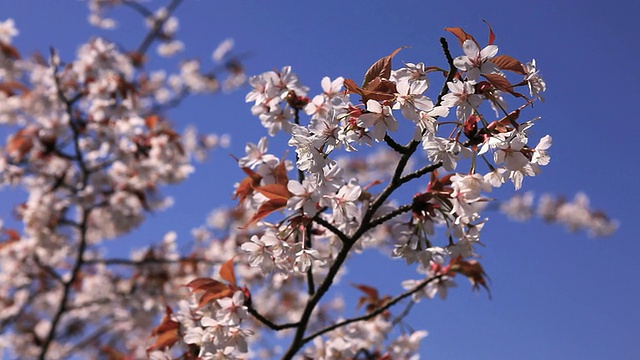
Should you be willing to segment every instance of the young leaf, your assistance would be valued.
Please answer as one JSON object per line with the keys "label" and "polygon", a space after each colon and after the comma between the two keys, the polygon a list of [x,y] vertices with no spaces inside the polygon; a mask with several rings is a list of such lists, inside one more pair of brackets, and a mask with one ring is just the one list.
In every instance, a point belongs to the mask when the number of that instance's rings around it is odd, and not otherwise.
{"label": "young leaf", "polygon": [[357,304],[356,308],[360,308],[363,304],[368,303],[377,303],[379,300],[379,294],[377,289],[370,286],[359,284],[350,284],[362,292],[367,296],[360,297]]}
{"label": "young leaf", "polygon": [[0,41],[0,52],[4,54],[7,57],[15,59],[20,59],[21,57],[19,53],[16,48],[4,42]]}
{"label": "young leaf", "polygon": [[462,274],[468,278],[472,285],[472,290],[479,290],[479,286],[482,286],[488,293],[490,299],[491,297],[491,293],[486,281],[487,275],[480,263],[476,260],[468,260],[470,261],[463,260],[460,256],[451,260],[450,266],[451,271]]}
{"label": "young leaf", "polygon": [[498,74],[482,74],[482,76],[486,78],[496,89],[507,92],[516,97],[520,97],[526,99],[524,95],[514,91],[513,86],[505,77]]}
{"label": "young leaf", "polygon": [[212,292],[216,292],[226,287],[224,283],[213,279],[207,278],[196,278],[187,284],[186,287],[190,289],[192,293],[197,291]]}
{"label": "young leaf", "polygon": [[503,70],[508,70],[522,75],[526,75],[526,70],[525,72],[524,67],[521,62],[510,56],[506,55],[500,55],[488,60],[493,63],[499,68]]}
{"label": "young leaf", "polygon": [[484,19],[482,20],[489,28],[489,34],[488,45],[492,45],[494,43],[495,39],[495,35],[490,24],[485,20]]}
{"label": "young leaf", "polygon": [[228,282],[235,287],[237,287],[233,264],[234,259],[232,258],[231,258],[221,266],[219,273],[220,277]]}
{"label": "young leaf", "polygon": [[10,245],[20,240],[20,235],[16,230],[12,229],[2,229],[1,234],[2,232],[5,236],[6,234],[6,239],[0,239],[0,250],[1,250],[5,247]]}
{"label": "young leaf", "polygon": [[262,204],[260,206],[256,212],[249,220],[245,225],[240,228],[243,229],[260,220],[267,216],[271,213],[278,210],[282,209],[286,206],[287,202],[287,198],[276,197],[276,198],[269,200]]}
{"label": "young leaf", "polygon": [[472,36],[468,34],[462,29],[458,27],[454,27],[452,28],[447,27],[447,28],[443,29],[451,33],[456,36],[461,47],[465,40],[471,40],[478,44],[476,40]]}
{"label": "young leaf", "polygon": [[362,86],[364,89],[373,79],[378,78],[389,79],[392,70],[391,65],[391,61],[394,56],[402,49],[407,48],[404,46],[396,49],[389,55],[378,60],[369,68],[365,74],[364,79]]}
{"label": "young leaf", "polygon": [[160,324],[156,328],[152,330],[151,337],[155,336],[156,338],[155,342],[147,348],[147,352],[169,348],[175,344],[179,339],[179,333],[178,331],[180,326],[178,322],[172,320],[171,317],[172,311],[170,307],[166,305],[166,312]]}
{"label": "young leaf", "polygon": [[198,278],[193,280],[188,284],[186,286],[191,289],[192,292],[202,291],[203,293],[199,301],[198,308],[202,307],[211,301],[223,298],[232,296],[234,292],[232,286],[228,285],[216,280],[208,278]]}
{"label": "young leaf", "polygon": [[362,96],[363,95],[362,88],[358,87],[353,80],[349,79],[345,79],[343,83],[343,84],[347,90],[348,93],[352,93],[357,94]]}
{"label": "young leaf", "polygon": [[13,156],[20,160],[34,147],[34,137],[37,133],[37,129],[33,127],[27,127],[17,131],[14,135],[10,136],[9,140],[7,141],[5,149],[8,154]]}
{"label": "young leaf", "polygon": [[254,187],[254,190],[260,193],[265,196],[271,200],[276,199],[285,199],[285,200],[289,199],[292,195],[288,190],[287,186],[282,184],[270,184],[266,185]]}
{"label": "young leaf", "polygon": [[247,197],[253,193],[255,187],[259,185],[262,178],[262,176],[254,171],[247,167],[243,167],[242,169],[248,176],[241,181],[239,185],[236,189],[234,193],[233,199],[240,198],[239,202],[242,203]]}
{"label": "young leaf", "polygon": [[287,171],[285,162],[283,156],[283,158],[278,165],[275,170],[275,183],[278,184],[283,184],[286,186],[289,180],[287,175]]}
{"label": "young leaf", "polygon": [[146,117],[145,118],[145,124],[149,130],[154,130],[159,121],[159,116],[157,115],[150,115]]}

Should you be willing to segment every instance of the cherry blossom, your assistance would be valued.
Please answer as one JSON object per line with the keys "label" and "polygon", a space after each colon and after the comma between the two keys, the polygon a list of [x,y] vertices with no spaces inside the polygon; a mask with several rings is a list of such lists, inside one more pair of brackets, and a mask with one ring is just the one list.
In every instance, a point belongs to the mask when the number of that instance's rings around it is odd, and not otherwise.
{"label": "cherry blossom", "polygon": [[536,63],[535,58],[532,61],[525,64],[526,74],[525,81],[527,82],[531,96],[539,98],[542,102],[544,99],[540,94],[546,90],[546,83],[539,74]]}
{"label": "cherry blossom", "polygon": [[11,39],[19,34],[19,31],[16,29],[15,24],[13,19],[10,18],[6,20],[1,22],[0,23],[0,41],[1,41],[5,43],[11,43]]}
{"label": "cherry blossom", "polygon": [[480,74],[500,73],[500,72],[496,65],[489,61],[492,58],[497,54],[499,48],[495,45],[488,45],[480,51],[478,44],[473,40],[465,40],[462,46],[465,55],[454,58],[454,65],[459,69],[466,72],[467,80],[478,81]]}
{"label": "cherry blossom", "polygon": [[384,106],[374,100],[367,100],[367,113],[362,114],[358,119],[358,126],[366,128],[373,127],[372,133],[373,137],[377,141],[382,141],[387,131],[395,132],[398,128],[398,123],[393,115],[389,106]]}
{"label": "cherry blossom", "polygon": [[482,102],[482,98],[479,94],[475,94],[474,83],[473,81],[461,81],[456,79],[452,82],[447,83],[450,93],[447,93],[443,98],[443,104],[448,107],[456,106],[456,112],[457,118],[461,121],[465,121],[471,114]]}
{"label": "cherry blossom", "polygon": [[[181,40],[175,0],[154,10],[137,1],[89,0],[89,23],[102,28],[116,28],[117,21],[108,17],[113,7],[128,6],[142,14],[148,27],[135,51],[96,36],[79,45],[75,57],[52,50],[48,56],[22,58],[10,43],[19,32],[11,18],[0,22],[0,82],[0,123],[9,133],[0,151],[0,188],[20,187],[22,199],[14,209],[15,221],[0,221],[0,345],[16,358],[56,359],[94,357],[170,359],[192,356],[200,359],[309,358],[337,359],[367,355],[378,358],[417,359],[426,330],[401,332],[413,303],[438,296],[446,300],[460,275],[469,278],[473,289],[488,288],[479,260],[482,247],[493,244],[483,237],[489,192],[510,179],[519,190],[526,176],[538,176],[551,159],[551,135],[543,136],[534,148],[528,145],[534,120],[520,122],[518,115],[530,112],[547,87],[534,61],[522,64],[521,78],[512,88],[528,86],[531,99],[486,79],[512,77],[491,61],[499,49],[493,44],[482,49],[459,28],[450,31],[461,41],[463,55],[452,59],[447,41],[441,42],[448,69],[423,62],[408,62],[395,70],[391,60],[401,48],[373,63],[361,87],[346,76],[323,77],[315,94],[288,65],[247,78],[228,38],[212,51],[213,71],[205,60],[179,59],[189,45]],[[267,137],[245,141],[245,155],[234,154],[238,167],[233,206],[217,206],[187,238],[170,229],[150,244],[131,250],[129,254],[114,258],[105,242],[118,240],[173,203],[165,188],[186,181],[214,148],[228,146],[228,135],[200,134],[192,127],[175,127],[171,109],[193,94],[214,94],[237,87],[248,81],[247,110],[276,142],[281,135],[293,150],[281,158],[269,153]],[[618,223],[590,207],[588,197],[580,193],[572,202],[544,194],[535,208],[532,193],[502,201],[499,209],[513,219],[537,217],[597,236],[613,233]],[[414,266],[416,275],[398,282],[394,294],[382,293],[377,283],[351,284],[347,264],[370,248]],[[176,72],[153,68],[159,56],[176,57]],[[357,304],[333,289],[341,282],[361,293]],[[492,106],[499,120],[486,120]],[[439,81],[442,93],[429,87]]]}

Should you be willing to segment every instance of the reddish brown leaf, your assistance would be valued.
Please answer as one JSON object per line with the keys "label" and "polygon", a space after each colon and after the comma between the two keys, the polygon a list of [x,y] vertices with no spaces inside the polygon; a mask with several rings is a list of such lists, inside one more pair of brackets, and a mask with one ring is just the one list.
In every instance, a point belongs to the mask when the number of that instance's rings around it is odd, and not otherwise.
{"label": "reddish brown leaf", "polygon": [[283,198],[275,198],[265,202],[265,203],[261,204],[257,211],[242,228],[243,229],[260,220],[267,216],[271,213],[275,211],[279,210],[285,207],[287,203],[287,199]]}
{"label": "reddish brown leaf", "polygon": [[223,283],[214,279],[206,278],[197,278],[188,283],[186,287],[190,288],[192,292],[202,291],[209,292],[215,292],[221,290],[227,286]]}
{"label": "reddish brown leaf", "polygon": [[[359,298],[356,308],[358,309],[366,304],[365,310],[368,314],[378,309],[386,304],[391,298],[391,297],[387,295],[380,297],[377,289],[373,287],[365,285],[359,284],[350,284],[361,291],[366,295]],[[390,315],[389,310],[382,312],[381,316],[387,319]]]}
{"label": "reddish brown leaf", "polygon": [[20,239],[20,235],[17,230],[9,228],[5,229],[3,229],[2,232],[7,235],[9,241],[17,241]]}
{"label": "reddish brown leaf", "polygon": [[377,289],[373,287],[365,285],[359,284],[350,284],[362,292],[367,296],[360,297],[357,304],[356,308],[360,308],[363,304],[377,304],[379,301],[379,294]]}
{"label": "reddish brown leaf", "polygon": [[[364,104],[370,99],[378,101],[392,100],[395,96],[395,85],[387,80],[383,80],[380,78],[376,78],[367,85],[367,89],[364,89],[357,86],[353,80],[345,78],[344,85],[347,89],[347,92],[361,95],[361,100]],[[378,91],[378,89],[382,89],[386,91]]]}
{"label": "reddish brown leaf", "polygon": [[16,48],[4,42],[0,41],[0,52],[1,52],[6,56],[15,59],[20,59],[21,57],[19,53]]}
{"label": "reddish brown leaf", "polygon": [[282,160],[276,168],[275,171],[275,180],[276,184],[282,184],[286,186],[287,185],[289,180],[288,179],[287,173],[286,164],[284,160],[284,155]]}
{"label": "reddish brown leaf", "polygon": [[511,94],[516,97],[521,97],[527,99],[523,94],[518,93],[513,90],[513,85],[504,76],[497,74],[482,74],[482,76],[486,78],[496,89],[507,92]]}
{"label": "reddish brown leaf", "polygon": [[225,286],[225,287],[222,291],[218,292],[205,292],[202,296],[199,301],[198,308],[200,308],[204,306],[212,301],[224,298],[233,296],[234,292],[229,286]]}
{"label": "reddish brown leaf", "polygon": [[160,324],[153,331],[152,329],[151,337],[155,336],[156,338],[155,342],[147,348],[147,352],[169,348],[175,344],[180,338],[178,330],[180,326],[178,322],[172,320],[171,317],[172,311],[170,307],[166,306],[166,312]]}
{"label": "reddish brown leaf", "polygon": [[12,229],[3,229],[2,232],[3,233],[7,236],[6,240],[0,240],[0,250],[18,241],[19,241],[20,237],[19,233],[16,230]]}
{"label": "reddish brown leaf", "polygon": [[254,187],[254,191],[255,190],[265,196],[271,200],[276,199],[283,199],[287,200],[293,195],[289,192],[286,184],[269,184],[267,185]]}
{"label": "reddish brown leaf", "polygon": [[247,197],[253,193],[255,186],[258,186],[262,178],[262,176],[247,167],[243,167],[242,169],[248,176],[240,182],[234,193],[233,199],[240,197],[239,203],[242,203]]}
{"label": "reddish brown leaf", "polygon": [[106,359],[109,360],[125,360],[127,357],[123,353],[112,347],[108,346],[104,346],[100,348],[102,355],[106,355]]}
{"label": "reddish brown leaf", "polygon": [[370,99],[372,99],[381,102],[388,100],[392,100],[395,96],[393,94],[381,93],[382,92],[364,90],[363,93],[362,102],[366,104],[366,102]]}
{"label": "reddish brown leaf", "polygon": [[525,72],[524,67],[521,62],[514,58],[510,56],[506,55],[499,55],[489,60],[493,63],[499,68],[503,70],[508,70],[519,74],[526,75],[526,70]]}
{"label": "reddish brown leaf", "polygon": [[391,61],[394,56],[400,51],[407,47],[405,46],[396,49],[389,55],[380,59],[370,66],[370,67],[365,74],[364,79],[362,86],[364,89],[373,79],[378,78],[389,79],[392,70],[391,65]]}
{"label": "reddish brown leaf", "polygon": [[33,127],[27,127],[17,131],[14,135],[11,136],[7,142],[6,148],[7,153],[19,159],[21,159],[33,148],[34,144],[34,137],[37,133],[37,128]]}
{"label": "reddish brown leaf", "polygon": [[23,93],[21,94],[25,94],[30,91],[29,90],[25,85],[17,81],[9,81],[1,83],[0,84],[0,91],[5,93],[8,96],[12,96],[16,94],[16,90],[18,90]]}
{"label": "reddish brown leaf", "polygon": [[152,115],[145,117],[145,123],[148,129],[153,130],[154,130],[156,126],[159,121],[159,119],[158,115]]}
{"label": "reddish brown leaf", "polygon": [[362,91],[362,102],[365,103],[370,99],[382,102],[382,101],[391,100],[395,98],[397,91],[396,84],[386,79],[381,78],[377,77],[370,82]]}
{"label": "reddish brown leaf", "polygon": [[236,279],[234,271],[233,263],[234,259],[232,258],[231,258],[221,266],[219,273],[220,277],[228,282],[235,287],[237,287]]}
{"label": "reddish brown leaf", "polygon": [[482,286],[488,293],[490,299],[491,297],[490,289],[487,284],[486,278],[489,278],[481,265],[477,260],[468,260],[470,261],[463,260],[460,256],[451,260],[450,267],[451,271],[462,274],[468,278],[472,285],[472,290],[479,290],[479,286]]}
{"label": "reddish brown leaf", "polygon": [[192,292],[198,292],[202,291],[203,293],[199,301],[199,308],[205,305],[211,301],[223,298],[232,296],[234,291],[232,290],[231,286],[228,285],[216,280],[208,278],[198,278],[193,280],[188,284],[186,286],[191,289]]}
{"label": "reddish brown leaf", "polygon": [[369,298],[374,299],[378,299],[379,297],[378,290],[375,288],[367,285],[359,284],[351,284],[351,285],[367,295]]}
{"label": "reddish brown leaf", "polygon": [[484,19],[482,20],[489,28],[489,34],[488,45],[492,45],[494,43],[495,39],[495,35],[490,24],[485,20]]}
{"label": "reddish brown leaf", "polygon": [[138,52],[131,52],[127,53],[127,55],[132,62],[133,65],[137,68],[141,68],[144,64],[146,61],[146,57],[145,55]]}
{"label": "reddish brown leaf", "polygon": [[455,27],[451,28],[445,28],[444,30],[449,32],[456,36],[461,47],[465,40],[471,40],[477,43],[477,42],[472,36],[468,34],[462,29],[458,27]]}
{"label": "reddish brown leaf", "polygon": [[343,83],[343,84],[347,90],[348,93],[353,93],[358,94],[362,96],[363,95],[362,90],[362,88],[358,87],[353,80],[349,79],[345,79]]}

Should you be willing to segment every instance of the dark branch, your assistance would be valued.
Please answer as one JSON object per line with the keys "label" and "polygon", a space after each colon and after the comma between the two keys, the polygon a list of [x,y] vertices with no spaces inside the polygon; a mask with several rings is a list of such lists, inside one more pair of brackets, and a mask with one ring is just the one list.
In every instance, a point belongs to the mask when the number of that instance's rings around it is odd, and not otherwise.
{"label": "dark branch", "polygon": [[441,278],[443,275],[438,275],[431,278],[426,279],[413,289],[407,291],[395,297],[380,307],[370,313],[362,316],[349,319],[336,323],[312,334],[302,340],[303,344],[310,341],[316,337],[336,329],[352,323],[369,320],[381,314],[399,302],[408,297],[421,290],[430,283]]}
{"label": "dark branch", "polygon": [[167,20],[170,18],[173,13],[183,0],[172,0],[166,8],[166,16],[160,19],[154,18],[153,26],[141,43],[136,52],[141,55],[144,55],[155,39],[162,35],[162,28]]}
{"label": "dark branch", "polygon": [[388,135],[390,134],[385,134],[384,140],[387,144],[390,147],[395,151],[401,154],[404,154],[407,150],[405,147],[399,144]]}
{"label": "dark branch", "polygon": [[290,328],[298,327],[300,322],[293,323],[289,323],[280,325],[272,322],[261,314],[251,306],[247,306],[248,312],[263,324],[271,329],[278,331]]}

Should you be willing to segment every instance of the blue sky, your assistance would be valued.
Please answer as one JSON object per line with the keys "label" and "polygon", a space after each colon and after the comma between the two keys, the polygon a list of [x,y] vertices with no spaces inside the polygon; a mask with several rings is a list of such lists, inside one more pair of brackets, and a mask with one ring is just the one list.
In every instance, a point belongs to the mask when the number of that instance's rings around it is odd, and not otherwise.
{"label": "blue sky", "polygon": [[[185,2],[176,13],[181,21],[178,35],[186,44],[186,55],[209,61],[212,49],[225,38],[234,37],[238,52],[248,53],[245,66],[250,75],[291,64],[304,83],[317,93],[322,76],[343,76],[358,80],[371,63],[402,45],[411,46],[395,56],[396,65],[403,61],[445,64],[437,41],[442,35],[448,38],[454,56],[462,54],[454,38],[442,28],[460,26],[483,42],[488,31],[481,19],[491,22],[501,52],[525,61],[535,58],[548,87],[544,103],[536,103],[535,114],[543,117],[534,130],[536,140],[547,133],[553,135],[552,161],[537,178],[526,178],[523,189],[572,196],[578,191],[587,192],[594,207],[604,210],[622,224],[616,233],[607,239],[590,239],[584,233],[568,234],[561,227],[536,220],[523,224],[507,222],[500,214],[493,214],[483,233],[482,262],[491,279],[492,301],[483,293],[472,293],[463,278],[447,300],[422,301],[410,315],[411,326],[431,332],[422,342],[424,359],[639,359],[637,324],[640,319],[640,286],[637,262],[640,246],[633,232],[639,197],[636,107],[640,98],[637,84],[640,80],[637,17],[640,12],[640,1],[558,1],[475,1],[461,2],[439,1],[216,1],[194,0]],[[259,121],[251,115],[242,90],[226,96],[192,98],[169,116],[178,124],[194,123],[203,131],[232,134],[232,148],[219,151],[186,184],[166,190],[176,199],[176,205],[167,212],[154,214],[142,228],[115,245],[113,251],[127,253],[129,249],[161,237],[166,231],[175,229],[183,241],[188,241],[190,228],[201,225],[210,209],[230,202],[231,185],[242,176],[226,153],[242,155],[245,141],[256,142],[264,133]],[[103,35],[128,47],[138,44],[143,30],[139,17],[121,9],[114,14],[122,22],[116,32],[102,32],[88,26],[86,3],[74,0],[0,1],[0,20],[13,17],[21,34],[13,41],[24,55],[37,51],[46,54],[50,46],[57,48],[64,59],[71,59],[79,44],[92,36]],[[356,259],[349,267],[350,280],[360,284],[382,279],[381,292],[398,293],[400,280],[414,276],[413,269],[374,253]],[[3,214],[19,197],[4,190],[1,194]],[[275,155],[281,153],[283,137],[271,140]],[[152,0],[152,7],[163,2]]]}

